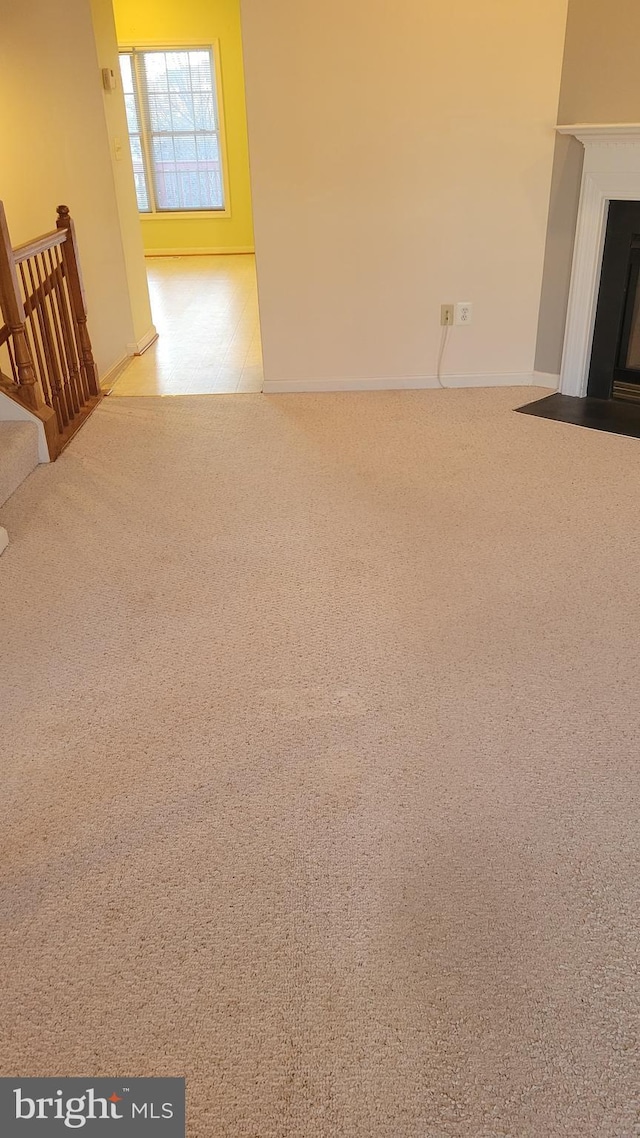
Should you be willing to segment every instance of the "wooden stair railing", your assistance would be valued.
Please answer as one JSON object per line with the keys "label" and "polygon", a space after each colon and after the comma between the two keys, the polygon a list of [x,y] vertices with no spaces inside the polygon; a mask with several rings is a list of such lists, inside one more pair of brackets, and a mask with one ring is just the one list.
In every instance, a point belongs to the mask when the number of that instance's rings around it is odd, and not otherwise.
{"label": "wooden stair railing", "polygon": [[[102,397],[87,326],[87,313],[74,226],[67,206],[59,206],[56,230],[15,248],[11,246],[4,206],[0,201],[0,372],[0,390],[21,404],[43,422],[51,460],[55,459]],[[8,367],[9,375],[2,371],[3,360]]]}

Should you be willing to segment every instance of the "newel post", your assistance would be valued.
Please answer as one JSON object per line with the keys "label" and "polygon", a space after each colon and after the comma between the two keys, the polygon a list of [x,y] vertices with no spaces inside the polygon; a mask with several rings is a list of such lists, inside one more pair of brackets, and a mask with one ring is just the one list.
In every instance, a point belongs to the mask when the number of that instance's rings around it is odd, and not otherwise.
{"label": "newel post", "polygon": [[67,206],[62,205],[57,208],[57,228],[67,230],[67,238],[62,247],[63,264],[68,284],[70,298],[74,316],[77,326],[82,367],[86,378],[89,391],[93,395],[99,395],[100,391],[97,370],[93,355],[91,342],[87,326],[87,310],[74,223]]}
{"label": "newel post", "polygon": [[20,397],[26,406],[34,410],[38,409],[42,404],[38,383],[26,333],[24,308],[18,280],[3,202],[0,202],[0,309],[11,335],[16,370]]}

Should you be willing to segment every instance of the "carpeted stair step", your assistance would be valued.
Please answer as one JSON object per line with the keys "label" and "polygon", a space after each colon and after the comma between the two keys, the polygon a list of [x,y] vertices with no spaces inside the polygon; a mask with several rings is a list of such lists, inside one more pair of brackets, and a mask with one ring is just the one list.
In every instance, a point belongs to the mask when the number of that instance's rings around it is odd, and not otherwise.
{"label": "carpeted stair step", "polygon": [[35,423],[25,422],[4,422],[0,423],[0,505],[3,504],[38,464],[38,431]]}

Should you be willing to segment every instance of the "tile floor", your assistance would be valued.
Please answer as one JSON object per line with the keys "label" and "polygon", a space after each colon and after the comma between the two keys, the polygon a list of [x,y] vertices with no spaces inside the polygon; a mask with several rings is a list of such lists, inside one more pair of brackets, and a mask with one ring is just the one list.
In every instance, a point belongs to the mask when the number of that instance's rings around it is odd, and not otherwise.
{"label": "tile floor", "polygon": [[255,269],[255,258],[251,255],[221,255],[148,258],[147,265],[153,315],[160,339],[141,356],[134,358],[113,387],[111,396],[159,396],[248,392],[261,392],[263,380]]}

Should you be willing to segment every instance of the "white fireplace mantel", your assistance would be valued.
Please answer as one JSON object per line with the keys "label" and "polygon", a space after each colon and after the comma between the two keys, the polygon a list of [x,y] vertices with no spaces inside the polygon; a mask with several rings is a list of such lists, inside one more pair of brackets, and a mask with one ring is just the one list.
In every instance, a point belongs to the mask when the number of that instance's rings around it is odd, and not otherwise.
{"label": "white fireplace mantel", "polygon": [[558,133],[576,137],[584,145],[585,153],[568,308],[560,384],[560,392],[573,396],[586,396],[609,203],[613,200],[640,200],[640,124],[578,124],[557,126]]}

